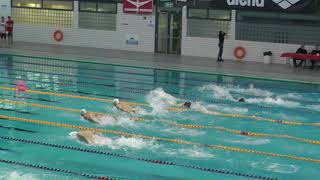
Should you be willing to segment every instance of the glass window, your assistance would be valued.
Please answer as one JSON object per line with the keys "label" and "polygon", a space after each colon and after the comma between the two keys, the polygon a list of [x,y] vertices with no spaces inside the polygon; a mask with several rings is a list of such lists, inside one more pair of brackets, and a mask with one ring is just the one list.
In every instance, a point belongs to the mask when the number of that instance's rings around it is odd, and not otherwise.
{"label": "glass window", "polygon": [[209,18],[211,19],[226,20],[231,20],[231,11],[227,10],[217,10],[209,9]]}
{"label": "glass window", "polygon": [[100,12],[115,13],[117,12],[117,7],[116,3],[98,3],[98,7],[97,11]]}
{"label": "glass window", "polygon": [[96,2],[88,2],[80,1],[80,11],[93,11],[95,12],[97,8],[97,6]]}
{"label": "glass window", "polygon": [[189,8],[188,11],[188,17],[191,18],[205,18],[209,17],[207,15],[207,9],[193,9]]}
{"label": "glass window", "polygon": [[51,9],[66,10],[73,10],[73,1],[65,0],[66,1],[56,0],[43,0],[43,8],[47,9]]}
{"label": "glass window", "polygon": [[15,7],[21,7],[36,8],[41,8],[41,0],[12,0],[12,6]]}

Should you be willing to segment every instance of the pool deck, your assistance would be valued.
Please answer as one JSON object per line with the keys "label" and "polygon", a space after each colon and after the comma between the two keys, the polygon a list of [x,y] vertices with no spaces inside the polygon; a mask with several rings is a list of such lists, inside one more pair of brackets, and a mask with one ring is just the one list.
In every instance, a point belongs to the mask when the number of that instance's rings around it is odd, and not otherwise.
{"label": "pool deck", "polygon": [[320,69],[313,70],[306,68],[293,68],[286,64],[266,64],[255,62],[249,62],[243,61],[243,62],[232,60],[225,60],[225,62],[216,62],[216,59],[210,58],[194,57],[160,54],[126,51],[101,49],[97,48],[92,48],[44,44],[24,42],[15,42],[10,47],[0,48],[0,53],[6,53],[24,55],[46,57],[65,59],[102,63],[134,66],[177,70],[197,72],[218,74],[243,76],[259,78],[276,79],[295,81],[299,81],[320,84]]}

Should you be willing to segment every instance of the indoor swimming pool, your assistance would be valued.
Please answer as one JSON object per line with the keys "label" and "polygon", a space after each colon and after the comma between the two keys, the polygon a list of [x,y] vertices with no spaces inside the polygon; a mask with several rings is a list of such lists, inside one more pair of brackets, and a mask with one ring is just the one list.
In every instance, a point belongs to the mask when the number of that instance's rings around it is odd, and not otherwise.
{"label": "indoor swimming pool", "polygon": [[[121,179],[152,180],[183,179],[198,180],[270,179],[288,180],[317,179],[320,162],[320,140],[319,136],[320,120],[320,85],[297,82],[272,80],[168,70],[62,60],[49,58],[2,54],[0,60],[0,179],[91,179]],[[137,113],[129,114],[122,112],[113,106],[113,99],[118,99],[122,102],[127,102],[137,107]],[[80,117],[81,109],[105,114],[99,123],[92,123]],[[78,139],[77,133],[81,130],[89,130],[101,134],[94,137],[94,143],[87,144]],[[191,102],[190,109],[180,107],[179,103]],[[239,98],[244,98],[246,102],[239,102]]]}

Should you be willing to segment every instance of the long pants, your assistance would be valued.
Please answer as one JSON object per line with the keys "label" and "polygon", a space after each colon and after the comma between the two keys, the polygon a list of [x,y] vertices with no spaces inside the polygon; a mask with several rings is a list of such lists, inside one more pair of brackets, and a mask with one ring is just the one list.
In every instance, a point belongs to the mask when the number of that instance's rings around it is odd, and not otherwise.
{"label": "long pants", "polygon": [[298,60],[300,61],[298,65],[297,64],[298,59],[293,59],[294,68],[295,67],[297,67],[302,66],[303,62],[303,60]]}
{"label": "long pants", "polygon": [[219,49],[218,60],[222,60],[223,49],[223,45],[219,45]]}

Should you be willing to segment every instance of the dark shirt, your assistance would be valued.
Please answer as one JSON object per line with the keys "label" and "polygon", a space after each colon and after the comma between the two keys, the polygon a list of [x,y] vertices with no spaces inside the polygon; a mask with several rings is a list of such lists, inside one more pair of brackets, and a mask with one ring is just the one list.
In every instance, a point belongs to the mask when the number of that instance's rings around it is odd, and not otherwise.
{"label": "dark shirt", "polygon": [[314,50],[310,53],[313,54],[320,54],[320,50]]}
{"label": "dark shirt", "polygon": [[296,52],[296,53],[301,54],[307,54],[307,50],[300,48],[298,48]]}
{"label": "dark shirt", "polygon": [[219,43],[223,44],[224,42],[224,37],[226,34],[227,33],[222,33],[220,34],[219,32]]}

